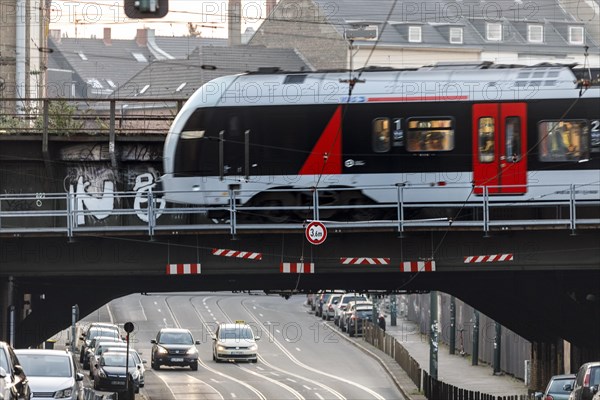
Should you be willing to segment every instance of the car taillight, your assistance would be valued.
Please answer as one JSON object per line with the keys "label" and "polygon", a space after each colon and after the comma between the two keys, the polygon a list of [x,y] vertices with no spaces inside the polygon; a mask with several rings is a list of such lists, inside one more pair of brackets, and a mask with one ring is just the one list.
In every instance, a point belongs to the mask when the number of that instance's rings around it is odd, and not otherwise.
{"label": "car taillight", "polygon": [[542,400],[554,400],[553,396],[549,395],[548,395]]}
{"label": "car taillight", "polygon": [[584,377],[583,384],[584,387],[588,387],[590,383],[590,375],[591,369],[588,369]]}

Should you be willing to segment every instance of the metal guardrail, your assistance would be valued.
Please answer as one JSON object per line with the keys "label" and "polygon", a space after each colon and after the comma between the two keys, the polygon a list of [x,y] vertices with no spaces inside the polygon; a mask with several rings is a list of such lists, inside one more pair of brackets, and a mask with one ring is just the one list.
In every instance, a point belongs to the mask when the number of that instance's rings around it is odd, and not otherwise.
{"label": "metal guardrail", "polygon": [[[49,136],[71,136],[75,135],[104,136],[114,137],[118,136],[165,135],[178,112],[184,103],[183,99],[166,98],[162,99],[117,98],[107,99],[28,98],[24,99],[2,98],[0,102],[0,135],[30,136],[35,135],[42,135],[46,141]],[[18,102],[26,105],[23,110],[16,110],[14,106]]]}
{"label": "metal guardrail", "polygon": [[[546,187],[549,193],[561,193],[563,197],[546,201],[546,197],[510,202],[500,197],[471,196],[463,202],[427,203],[406,201],[411,190],[428,190],[423,188],[387,186],[380,190],[393,190],[398,194],[396,202],[385,204],[319,205],[319,194],[332,188],[289,189],[285,191],[310,191],[314,193],[312,204],[300,206],[261,206],[235,204],[241,191],[218,192],[226,205],[210,207],[167,203],[163,198],[164,192],[138,192],[25,194],[0,195],[0,234],[24,235],[57,234],[72,237],[79,234],[100,233],[135,233],[153,236],[162,232],[209,231],[236,234],[240,232],[253,232],[273,230],[303,230],[309,220],[320,220],[333,229],[373,230],[388,229],[401,233],[407,230],[432,229],[478,230],[487,233],[494,230],[529,229],[565,229],[574,231],[579,228],[600,228],[600,200],[588,197],[575,185],[553,185]],[[214,192],[194,191],[197,196],[209,195],[214,197]],[[438,197],[446,188],[437,187],[435,192]],[[379,218],[366,218],[375,211]],[[325,215],[333,215],[330,219],[320,218]]]}

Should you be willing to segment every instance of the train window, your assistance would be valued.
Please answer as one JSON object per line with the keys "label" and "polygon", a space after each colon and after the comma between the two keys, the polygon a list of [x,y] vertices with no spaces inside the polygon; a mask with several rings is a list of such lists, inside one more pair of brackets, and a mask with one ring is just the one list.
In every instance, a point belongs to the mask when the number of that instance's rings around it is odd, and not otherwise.
{"label": "train window", "polygon": [[552,162],[573,161],[579,161],[589,158],[589,130],[587,121],[583,120],[554,120],[552,121],[542,121],[538,123],[539,145],[539,157],[540,161]]}
{"label": "train window", "polygon": [[512,116],[514,117],[507,117],[505,120],[505,126],[506,158],[508,162],[516,162],[520,161],[522,156],[521,151],[521,124],[520,117]]}
{"label": "train window", "polygon": [[454,120],[451,118],[409,118],[407,121],[407,129],[406,136],[407,140],[406,149],[410,152],[426,152],[449,151],[454,149]]}
{"label": "train window", "polygon": [[479,119],[479,162],[484,163],[489,163],[494,161],[495,155],[495,121],[493,117],[483,117]]}
{"label": "train window", "polygon": [[390,118],[377,118],[373,120],[372,139],[372,147],[374,152],[379,153],[387,152],[391,149],[390,128]]}

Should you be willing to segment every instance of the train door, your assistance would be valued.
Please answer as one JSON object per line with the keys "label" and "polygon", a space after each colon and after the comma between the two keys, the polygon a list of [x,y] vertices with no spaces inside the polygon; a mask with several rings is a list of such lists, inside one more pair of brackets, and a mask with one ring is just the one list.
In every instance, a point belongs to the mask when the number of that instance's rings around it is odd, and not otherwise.
{"label": "train door", "polygon": [[244,121],[241,113],[229,112],[225,114],[223,123],[225,128],[223,132],[224,137],[222,174],[225,176],[238,176],[243,175],[248,171],[245,171],[245,160],[247,156],[245,149],[247,140],[246,135],[246,130],[243,124]]}
{"label": "train door", "polygon": [[472,112],[473,140],[473,177],[475,188],[475,194],[483,195],[483,187],[488,186],[488,194],[522,194],[526,192],[527,176],[527,136],[526,103],[486,103],[484,104],[474,104]]}

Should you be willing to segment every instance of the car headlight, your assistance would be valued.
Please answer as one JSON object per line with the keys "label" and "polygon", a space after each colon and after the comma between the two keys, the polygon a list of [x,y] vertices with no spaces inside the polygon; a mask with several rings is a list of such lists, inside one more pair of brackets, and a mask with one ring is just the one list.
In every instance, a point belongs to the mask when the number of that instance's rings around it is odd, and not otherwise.
{"label": "car headlight", "polygon": [[162,347],[159,346],[157,349],[158,353],[161,354],[168,354],[168,350],[166,348]]}
{"label": "car headlight", "polygon": [[254,344],[250,346],[249,345],[249,350],[254,351],[256,351],[258,349],[258,345]]}
{"label": "car headlight", "polygon": [[107,377],[105,371],[103,369],[99,369],[98,371],[98,375],[102,378],[106,378]]}
{"label": "car headlight", "polygon": [[197,354],[198,352],[198,351],[195,347],[191,347],[187,352],[188,355]]}
{"label": "car headlight", "polygon": [[139,375],[140,375],[138,370],[136,370],[132,372],[131,375],[133,379],[133,380],[137,380],[139,379]]}
{"label": "car headlight", "polygon": [[71,387],[69,388],[68,388],[55,392],[54,397],[55,398],[68,398],[72,396],[73,392],[73,388]]}
{"label": "car headlight", "polygon": [[225,346],[221,345],[217,345],[217,350],[221,351],[225,351],[226,350]]}

